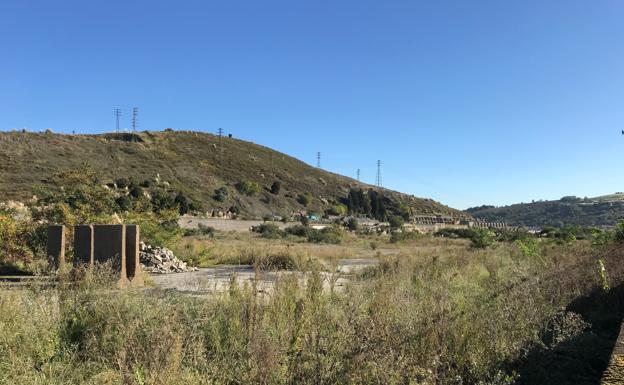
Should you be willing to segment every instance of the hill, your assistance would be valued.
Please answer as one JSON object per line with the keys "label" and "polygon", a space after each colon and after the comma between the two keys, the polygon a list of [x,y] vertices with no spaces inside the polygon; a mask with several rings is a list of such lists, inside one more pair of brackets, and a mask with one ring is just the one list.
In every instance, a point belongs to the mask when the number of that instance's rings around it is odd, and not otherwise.
{"label": "hill", "polygon": [[164,130],[157,132],[125,133],[93,135],[67,135],[50,133],[0,132],[0,201],[30,199],[40,185],[56,188],[51,177],[55,173],[87,167],[95,171],[101,183],[117,189],[134,183],[146,187],[157,185],[165,188],[168,194],[183,194],[200,211],[237,211],[240,217],[257,218],[267,215],[291,215],[295,212],[310,211],[320,214],[343,210],[352,189],[377,192],[385,204],[387,215],[400,214],[437,214],[466,217],[466,213],[450,208],[430,199],[424,199],[360,183],[353,179],[312,167],[290,156],[250,142],[198,132]]}
{"label": "hill", "polygon": [[549,201],[540,201],[529,203],[523,203],[500,207],[488,206],[483,206],[466,209],[466,212],[478,219],[489,221],[500,221],[516,226],[543,227],[550,226],[559,227],[571,225],[607,227],[613,226],[624,220],[624,192],[592,198],[580,198],[573,196],[564,197],[559,200]]}

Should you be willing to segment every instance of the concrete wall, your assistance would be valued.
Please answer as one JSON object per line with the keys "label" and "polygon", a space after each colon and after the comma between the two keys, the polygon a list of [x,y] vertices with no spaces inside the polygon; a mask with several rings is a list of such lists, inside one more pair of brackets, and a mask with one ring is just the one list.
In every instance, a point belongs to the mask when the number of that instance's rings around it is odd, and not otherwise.
{"label": "concrete wall", "polygon": [[93,225],[94,243],[94,254],[93,252],[94,262],[105,263],[111,260],[113,271],[117,272],[120,286],[124,286],[128,283],[126,271],[126,229],[124,225]]}
{"label": "concrete wall", "polygon": [[49,225],[47,231],[48,240],[47,243],[47,255],[49,259],[57,269],[63,266],[65,261],[65,227],[62,225]]}
{"label": "concrete wall", "polygon": [[143,285],[143,280],[140,265],[140,228],[136,225],[126,225],[126,267],[126,271],[127,277],[133,285]]}
{"label": "concrete wall", "polygon": [[74,265],[83,264],[91,266],[94,264],[94,234],[92,225],[78,225],[74,227]]}

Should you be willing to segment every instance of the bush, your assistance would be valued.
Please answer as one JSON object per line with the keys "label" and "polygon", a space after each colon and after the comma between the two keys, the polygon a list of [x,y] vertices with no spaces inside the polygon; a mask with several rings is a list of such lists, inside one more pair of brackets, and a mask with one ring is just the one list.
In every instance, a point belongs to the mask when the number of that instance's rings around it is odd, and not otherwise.
{"label": "bush", "polygon": [[253,231],[259,233],[264,238],[274,239],[279,238],[284,234],[279,228],[279,226],[273,223],[263,223],[253,228]]}
{"label": "bush", "polygon": [[148,188],[152,187],[153,183],[151,180],[147,179],[144,179],[140,184],[141,187]]}
{"label": "bush", "polygon": [[175,198],[174,201],[175,204],[178,205],[180,215],[183,215],[189,212],[189,203],[188,199],[184,194],[180,193],[178,193]]}
{"label": "bush", "polygon": [[442,237],[456,239],[460,238],[463,239],[472,239],[475,235],[475,230],[468,228],[462,228],[458,229],[454,228],[443,228],[434,233],[434,236],[438,237]]}
{"label": "bush", "polygon": [[615,241],[619,243],[624,243],[624,222],[622,222],[616,227],[615,231],[614,236]]}
{"label": "bush", "polygon": [[258,183],[251,181],[240,181],[236,186],[239,192],[247,196],[253,196],[257,194],[261,189]]}
{"label": "bush", "polygon": [[303,193],[305,194],[300,194],[297,198],[297,202],[305,206],[309,205],[312,199],[310,193]]}
{"label": "bush", "polygon": [[393,216],[389,218],[389,224],[391,229],[398,229],[404,226],[404,221],[402,217],[398,216]]}
{"label": "bush", "polygon": [[224,186],[219,188],[214,191],[213,199],[219,202],[226,202],[229,196],[229,190]]}
{"label": "bush", "polygon": [[129,195],[136,199],[142,197],[144,193],[142,188],[139,186],[133,185],[135,186],[132,186],[129,192]]}
{"label": "bush", "polygon": [[471,239],[471,243],[472,247],[477,248],[487,248],[495,243],[495,233],[489,230],[483,229],[476,229],[473,236]]}
{"label": "bush", "polygon": [[115,200],[115,201],[121,211],[130,211],[132,208],[132,202],[131,200],[128,196],[124,195],[119,197]]}
{"label": "bush", "polygon": [[206,235],[211,237],[215,237],[214,236],[215,229],[202,223],[198,223],[198,228],[192,229],[186,229],[184,233],[185,236],[189,236]]}
{"label": "bush", "polygon": [[350,217],[352,218],[349,218],[346,225],[349,230],[351,231],[355,231],[358,229],[359,225],[359,224],[356,218]]}
{"label": "bush", "polygon": [[302,225],[294,225],[286,228],[285,231],[288,235],[289,234],[302,237],[307,237],[309,232],[310,232],[310,228]]}
{"label": "bush", "polygon": [[399,243],[405,241],[418,239],[419,235],[417,232],[407,231],[396,231],[391,233],[390,240],[389,238],[390,243]]}
{"label": "bush", "polygon": [[297,266],[296,260],[290,254],[286,253],[280,253],[276,254],[272,254],[255,258],[254,263],[254,267],[264,271],[281,270],[287,270],[289,271],[296,270]]}
{"label": "bush", "polygon": [[333,227],[327,227],[320,230],[313,229],[309,229],[308,236],[308,242],[320,243],[337,244],[341,243],[342,239],[342,231],[337,227],[331,226]]}
{"label": "bush", "polygon": [[333,205],[325,211],[329,215],[339,216],[343,216],[347,214],[348,210],[347,206],[343,204],[336,204],[338,205]]}
{"label": "bush", "polygon": [[122,189],[127,187],[130,185],[130,181],[126,178],[123,177],[121,178],[116,179],[115,183],[117,187],[118,188]]}
{"label": "bush", "polygon": [[281,185],[279,181],[275,181],[271,186],[271,193],[275,195],[279,194],[279,193],[281,189]]}

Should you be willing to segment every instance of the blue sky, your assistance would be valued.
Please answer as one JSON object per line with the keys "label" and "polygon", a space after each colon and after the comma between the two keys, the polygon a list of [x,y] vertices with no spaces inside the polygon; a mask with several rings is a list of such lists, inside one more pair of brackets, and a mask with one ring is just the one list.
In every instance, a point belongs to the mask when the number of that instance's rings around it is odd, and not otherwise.
{"label": "blue sky", "polygon": [[113,107],[123,108],[122,127],[128,127],[131,107],[140,107],[140,130],[169,128],[215,132],[219,126],[236,137],[273,147],[314,165],[317,151],[322,151],[322,168],[353,177],[359,167],[364,181],[374,183],[377,158],[382,160],[384,186],[437,200],[458,208],[558,198],[565,195],[594,196],[624,190],[624,58],[624,0],[480,1],[383,1],[353,0],[278,1],[110,0],[71,1],[2,0],[0,8],[0,130],[19,128],[65,132],[97,133],[114,129]]}

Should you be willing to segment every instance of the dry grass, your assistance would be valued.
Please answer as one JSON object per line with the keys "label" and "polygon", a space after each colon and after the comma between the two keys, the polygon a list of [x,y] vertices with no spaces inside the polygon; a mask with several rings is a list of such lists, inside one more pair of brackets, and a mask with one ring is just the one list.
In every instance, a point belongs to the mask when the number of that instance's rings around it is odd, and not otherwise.
{"label": "dry grass", "polygon": [[[399,256],[384,256],[379,266],[365,271],[341,293],[323,291],[320,275],[310,272],[304,286],[295,277],[282,279],[269,296],[260,296],[254,287],[231,287],[228,293],[208,298],[195,298],[156,291],[111,291],[100,274],[88,274],[78,284],[63,280],[58,288],[46,291],[34,290],[4,292],[0,298],[0,383],[41,384],[372,384],[512,384],[516,377],[509,369],[509,363],[522,357],[530,349],[544,345],[544,336],[557,330],[548,326],[573,299],[604,286],[597,271],[595,251],[580,241],[571,246],[540,245],[541,260],[526,257],[511,243],[481,252],[457,242],[444,244],[437,240],[420,240],[411,249],[404,245]],[[619,285],[623,275],[621,250],[601,251],[611,285]],[[563,342],[579,331],[569,329],[553,340]]]}

